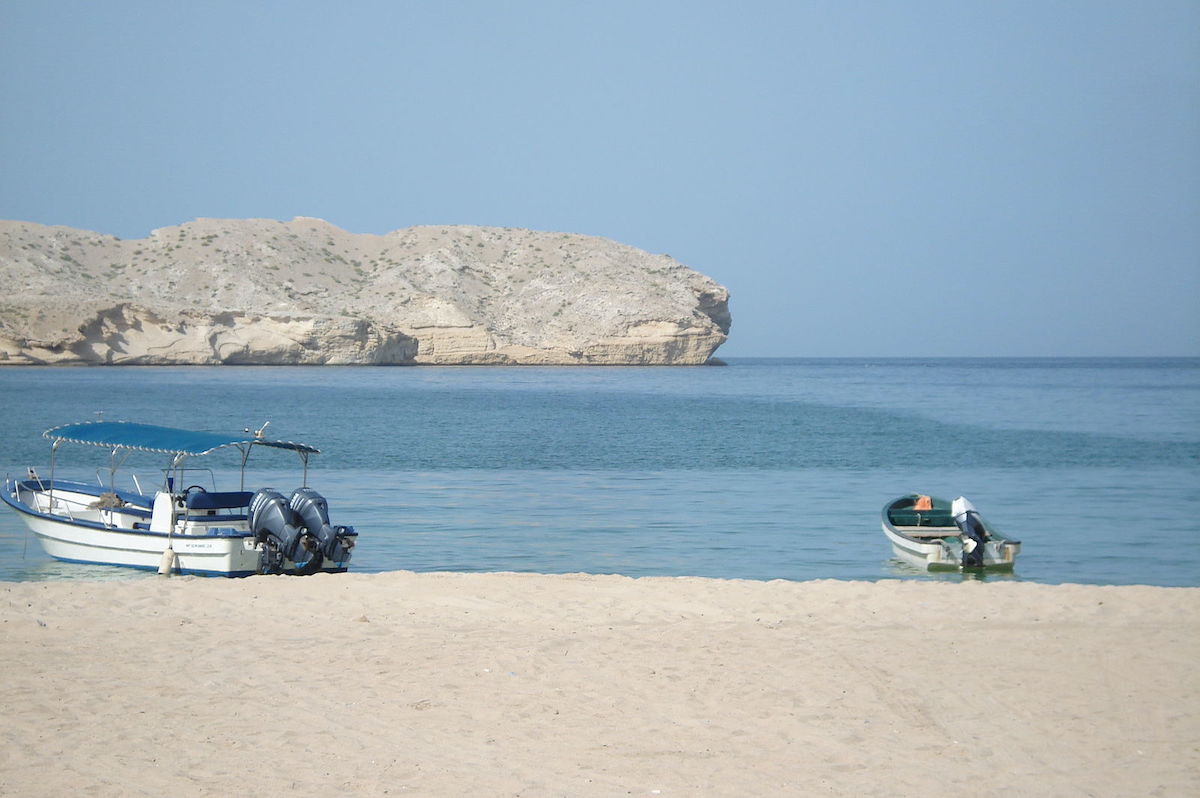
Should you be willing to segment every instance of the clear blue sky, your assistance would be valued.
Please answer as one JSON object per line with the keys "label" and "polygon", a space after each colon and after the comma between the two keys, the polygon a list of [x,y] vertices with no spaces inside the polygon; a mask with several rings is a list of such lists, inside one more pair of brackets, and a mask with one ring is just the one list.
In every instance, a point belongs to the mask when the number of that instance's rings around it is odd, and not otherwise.
{"label": "clear blue sky", "polygon": [[479,224],[594,234],[673,256],[730,287],[734,327],[723,356],[1200,355],[1200,1],[1006,0],[573,2],[569,0],[268,2],[0,0],[0,218],[73,226],[133,238],[198,217],[321,217],[352,232],[380,233],[417,224]]}

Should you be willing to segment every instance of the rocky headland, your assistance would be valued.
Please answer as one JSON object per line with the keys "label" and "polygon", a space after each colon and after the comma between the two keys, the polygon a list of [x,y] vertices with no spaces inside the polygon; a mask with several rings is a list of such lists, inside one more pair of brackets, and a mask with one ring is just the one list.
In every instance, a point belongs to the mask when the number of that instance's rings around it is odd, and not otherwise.
{"label": "rocky headland", "polygon": [[146,239],[124,240],[95,232],[16,221],[0,221],[0,365],[335,364],[685,365],[706,363],[729,332],[728,290],[666,255],[655,255],[605,239],[574,234],[468,226],[421,226],[379,235],[350,233],[319,219],[300,217],[291,221],[202,219],[153,231]]}

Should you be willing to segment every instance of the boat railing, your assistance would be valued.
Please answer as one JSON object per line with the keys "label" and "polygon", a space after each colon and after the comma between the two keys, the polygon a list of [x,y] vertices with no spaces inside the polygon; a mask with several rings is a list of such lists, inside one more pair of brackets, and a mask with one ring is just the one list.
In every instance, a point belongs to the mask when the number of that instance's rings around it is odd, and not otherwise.
{"label": "boat railing", "polygon": [[[28,503],[36,510],[50,515],[63,514],[71,521],[76,520],[71,510],[71,504],[83,505],[83,502],[75,502],[63,497],[62,493],[54,491],[54,481],[51,480],[48,487],[39,476],[27,482],[36,482],[37,490]],[[60,508],[60,512],[56,512],[56,508]],[[18,498],[21,493],[18,489]],[[46,502],[43,507],[43,498]]]}
{"label": "boat railing", "polygon": [[46,489],[41,477],[34,468],[30,467],[28,470],[28,475],[29,481],[36,481],[39,490],[45,491]]}
{"label": "boat railing", "polygon": [[[16,498],[41,513],[63,516],[73,523],[81,520],[77,515],[84,511],[98,511],[102,523],[110,527],[118,526],[113,519],[114,513],[138,511],[125,505],[115,506],[96,505],[97,500],[103,500],[106,486],[100,484],[101,493],[95,497],[88,494],[88,498],[75,498],[69,495],[70,489],[69,483],[61,485],[55,480],[43,480],[40,476],[32,475],[28,479],[18,484]],[[21,496],[22,490],[32,495],[27,498]],[[122,498],[115,492],[110,495]],[[82,483],[75,483],[82,487],[87,487]]]}
{"label": "boat railing", "polygon": [[[122,493],[122,489],[118,487],[115,473],[110,479],[107,485],[99,469],[95,471],[97,483],[102,490],[108,490],[118,494]],[[141,485],[137,474],[130,472],[128,475],[134,487],[135,492],[142,496],[146,495]]]}

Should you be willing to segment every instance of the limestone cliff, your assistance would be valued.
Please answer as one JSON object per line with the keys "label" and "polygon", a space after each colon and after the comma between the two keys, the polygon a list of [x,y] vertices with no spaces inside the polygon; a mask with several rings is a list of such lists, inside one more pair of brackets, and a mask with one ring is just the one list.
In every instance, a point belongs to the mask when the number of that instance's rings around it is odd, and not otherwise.
{"label": "limestone cliff", "polygon": [[131,240],[70,228],[0,220],[0,364],[702,364],[726,338],[730,322],[727,289],[665,255],[654,255],[601,238],[517,229],[458,226],[413,227],[382,235],[351,234],[319,219],[301,217],[290,221],[204,219],[154,231],[145,239]]}

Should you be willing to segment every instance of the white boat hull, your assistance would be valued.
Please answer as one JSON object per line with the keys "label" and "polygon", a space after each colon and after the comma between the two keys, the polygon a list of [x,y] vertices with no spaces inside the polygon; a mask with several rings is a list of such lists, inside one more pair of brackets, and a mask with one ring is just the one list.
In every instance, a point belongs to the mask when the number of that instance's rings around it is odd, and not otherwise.
{"label": "white boat hull", "polygon": [[232,576],[244,576],[256,573],[259,553],[250,535],[233,537],[188,536],[115,529],[98,529],[49,518],[21,513],[22,518],[48,555],[59,560],[81,563],[113,565],[155,570],[161,566],[164,551],[169,547],[175,552],[175,573]]}
{"label": "white boat hull", "polygon": [[[68,562],[119,566],[158,571],[164,562],[164,552],[169,548],[174,552],[170,573],[239,577],[259,573],[261,548],[243,520],[223,522],[214,517],[212,524],[181,519],[172,533],[132,527],[139,519],[148,520],[150,499],[138,496],[138,503],[114,509],[97,508],[94,501],[102,492],[94,488],[59,488],[52,492],[19,488],[9,480],[2,498],[20,517],[50,557]],[[343,572],[347,563],[326,562],[317,570],[327,572]],[[284,569],[295,569],[295,563],[284,561]]]}

